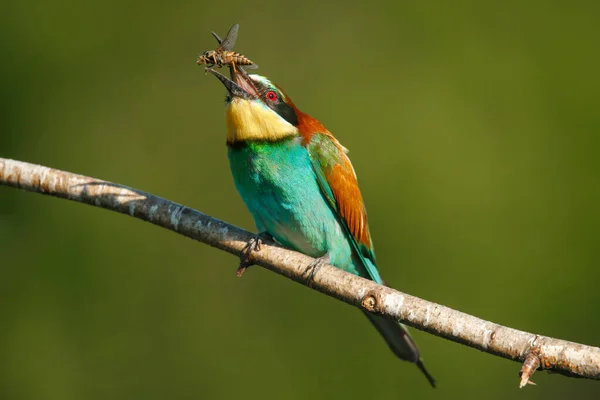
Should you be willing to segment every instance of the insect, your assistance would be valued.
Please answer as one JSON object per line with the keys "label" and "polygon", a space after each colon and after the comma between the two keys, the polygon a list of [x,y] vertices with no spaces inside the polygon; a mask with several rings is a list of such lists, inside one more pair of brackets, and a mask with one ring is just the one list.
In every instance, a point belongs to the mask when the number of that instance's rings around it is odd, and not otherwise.
{"label": "insect", "polygon": [[198,57],[197,62],[198,65],[205,65],[209,68],[215,66],[219,68],[225,65],[231,65],[235,71],[235,65],[243,65],[249,69],[255,69],[259,66],[253,62],[242,54],[232,51],[233,48],[237,39],[239,24],[235,24],[230,29],[224,40],[222,40],[214,31],[212,34],[220,44],[216,50],[207,50]]}

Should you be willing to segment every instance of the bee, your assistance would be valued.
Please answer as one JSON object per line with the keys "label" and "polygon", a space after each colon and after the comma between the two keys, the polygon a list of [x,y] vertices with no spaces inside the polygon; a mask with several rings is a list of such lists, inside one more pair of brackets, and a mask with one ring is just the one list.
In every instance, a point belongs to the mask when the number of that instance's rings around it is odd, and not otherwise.
{"label": "bee", "polygon": [[237,39],[239,24],[234,24],[223,41],[216,32],[211,32],[219,43],[217,50],[207,50],[198,57],[197,62],[198,65],[206,65],[208,69],[215,66],[219,68],[225,65],[231,65],[235,71],[235,65],[243,65],[249,69],[255,69],[259,66],[253,62],[242,54],[232,51],[233,48]]}

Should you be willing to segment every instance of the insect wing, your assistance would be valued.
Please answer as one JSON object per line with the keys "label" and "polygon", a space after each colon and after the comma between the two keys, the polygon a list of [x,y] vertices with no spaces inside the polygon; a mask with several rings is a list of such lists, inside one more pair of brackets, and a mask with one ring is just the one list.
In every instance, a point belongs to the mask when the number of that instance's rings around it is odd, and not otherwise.
{"label": "insect wing", "polygon": [[243,67],[247,69],[257,69],[260,67],[256,64],[255,63],[248,65],[244,65]]}
{"label": "insect wing", "polygon": [[238,32],[239,28],[239,24],[234,24],[230,29],[227,35],[219,47],[219,50],[222,50],[231,51],[233,48],[237,39]]}
{"label": "insect wing", "polygon": [[218,42],[220,45],[223,41],[216,32],[212,31],[214,32],[211,32],[212,34]]}

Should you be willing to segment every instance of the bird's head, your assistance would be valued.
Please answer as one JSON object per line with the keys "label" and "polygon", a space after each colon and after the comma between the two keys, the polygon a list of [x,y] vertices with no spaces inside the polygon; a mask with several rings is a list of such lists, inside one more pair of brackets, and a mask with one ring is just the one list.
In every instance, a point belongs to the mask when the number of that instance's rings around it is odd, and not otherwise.
{"label": "bird's head", "polygon": [[304,116],[295,106],[286,94],[277,86],[264,77],[257,75],[249,75],[242,69],[238,67],[235,69],[231,68],[231,79],[211,69],[208,70],[221,81],[227,90],[226,107],[227,142],[230,144],[254,140],[274,141],[289,137],[298,135],[300,119]]}

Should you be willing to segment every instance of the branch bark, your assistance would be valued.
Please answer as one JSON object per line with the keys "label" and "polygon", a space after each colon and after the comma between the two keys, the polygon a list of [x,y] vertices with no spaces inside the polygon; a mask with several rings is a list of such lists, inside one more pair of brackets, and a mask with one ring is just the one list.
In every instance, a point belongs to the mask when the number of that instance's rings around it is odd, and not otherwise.
{"label": "branch bark", "polygon": [[[350,274],[331,266],[323,266],[312,278],[309,286],[318,291],[360,308],[367,310],[446,339],[498,356],[524,363],[521,373],[521,386],[525,385],[536,369],[542,369],[570,376],[600,380],[600,348],[534,334],[499,325],[438,304],[415,297]],[[254,235],[249,232],[174,202],[122,185],[28,163],[0,158],[0,184],[25,190],[68,199],[126,214],[181,234],[237,256],[241,255],[247,243]],[[250,261],[307,286],[306,268],[314,260],[308,256],[282,248],[274,243],[266,242],[259,252],[251,252]]]}

